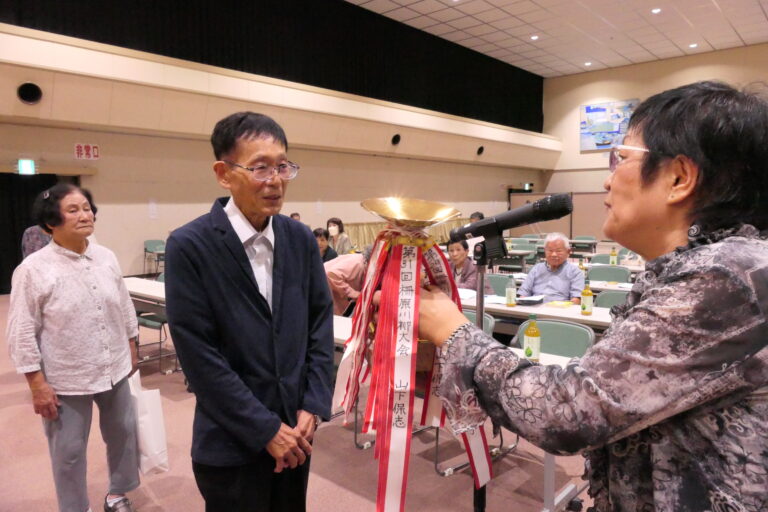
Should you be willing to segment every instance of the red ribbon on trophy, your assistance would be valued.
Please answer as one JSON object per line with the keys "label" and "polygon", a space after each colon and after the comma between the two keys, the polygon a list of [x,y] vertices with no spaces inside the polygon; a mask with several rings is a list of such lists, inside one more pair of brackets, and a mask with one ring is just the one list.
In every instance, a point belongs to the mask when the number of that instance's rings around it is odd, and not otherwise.
{"label": "red ribbon on trophy", "polygon": [[[361,206],[387,220],[389,225],[376,237],[362,290],[353,315],[351,334],[338,370],[333,403],[335,408],[343,407],[347,418],[352,412],[362,385],[370,380],[370,387],[364,411],[362,432],[376,434],[375,456],[379,461],[379,475],[376,512],[402,512],[404,508],[414,410],[416,366],[418,345],[418,317],[420,288],[426,282],[439,286],[461,308],[458,292],[444,255],[424,228],[460,215],[458,211],[439,203],[403,198],[366,199]],[[474,475],[475,486],[479,488],[493,477],[484,429],[479,425],[459,435],[466,449]],[[436,393],[437,384],[440,379],[440,352],[438,348],[431,362],[419,425],[439,427],[444,425],[446,414]],[[379,289],[381,293],[374,335],[369,327],[374,319],[374,293]]]}

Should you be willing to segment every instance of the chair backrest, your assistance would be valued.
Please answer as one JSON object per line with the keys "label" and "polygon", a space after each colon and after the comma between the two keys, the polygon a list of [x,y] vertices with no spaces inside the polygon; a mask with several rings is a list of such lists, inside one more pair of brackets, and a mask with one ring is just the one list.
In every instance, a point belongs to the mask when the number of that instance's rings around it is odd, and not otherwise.
{"label": "chair backrest", "polygon": [[607,266],[596,266],[592,267],[588,270],[587,277],[589,280],[602,281],[611,281],[627,283],[631,282],[631,272],[627,267],[619,266],[609,265]]}
{"label": "chair backrest", "polygon": [[165,241],[161,240],[144,240],[144,248],[145,252],[149,252],[164,251],[165,249]]}
{"label": "chair backrest", "polygon": [[165,282],[165,277],[164,272],[162,272],[156,277],[156,281],[163,282]]}
{"label": "chair backrest", "polygon": [[513,245],[523,243],[525,244],[530,243],[530,239],[528,238],[523,237],[521,238],[514,238],[508,239]]}
{"label": "chair backrest", "polygon": [[509,279],[513,279],[512,275],[498,274],[487,273],[486,278],[490,284],[493,289],[495,294],[501,296],[505,296],[507,284]]}
{"label": "chair backrest", "polygon": [[576,240],[595,241],[596,241],[596,238],[593,236],[575,236],[571,239]]}
{"label": "chair backrest", "polygon": [[620,262],[626,257],[633,259],[637,258],[636,254],[630,250],[626,248],[621,248],[618,252],[618,261]]}
{"label": "chair backrest", "polygon": [[590,260],[590,262],[594,263],[609,264],[610,262],[610,255],[608,254],[595,254]]}
{"label": "chair backrest", "polygon": [[529,239],[540,239],[541,237],[540,235],[536,234],[526,234],[522,235],[522,238]]}
{"label": "chair backrest", "polygon": [[[486,335],[492,336],[495,324],[495,318],[488,313],[484,313],[483,318],[483,330]],[[464,315],[466,316],[468,320],[474,324],[476,323],[476,316],[475,311],[463,311]]]}
{"label": "chair backrest", "polygon": [[598,307],[605,307],[609,308],[615,305],[625,304],[629,291],[611,290],[603,290],[596,297],[594,305]]}
{"label": "chair backrest", "polygon": [[520,243],[514,244],[513,248],[519,250],[527,250],[532,251],[532,253],[524,257],[525,261],[530,264],[532,264],[538,261],[537,244],[532,240],[527,240],[533,243]]}
{"label": "chair backrest", "polygon": [[[541,334],[541,352],[568,357],[581,357],[594,342],[595,335],[593,330],[587,326],[572,322],[556,320],[536,320]],[[530,320],[526,320],[518,329],[518,333],[513,340],[513,345],[517,340],[517,346],[522,346],[522,338],[518,340],[523,334]]]}

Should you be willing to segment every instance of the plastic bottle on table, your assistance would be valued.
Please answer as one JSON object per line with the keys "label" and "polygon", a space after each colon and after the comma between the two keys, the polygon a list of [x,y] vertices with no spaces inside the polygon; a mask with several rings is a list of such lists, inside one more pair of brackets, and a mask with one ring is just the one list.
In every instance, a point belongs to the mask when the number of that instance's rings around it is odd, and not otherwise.
{"label": "plastic bottle on table", "polygon": [[536,314],[530,314],[528,325],[524,332],[523,339],[523,350],[526,358],[533,362],[539,362],[541,341],[541,334],[536,322],[537,317]]}

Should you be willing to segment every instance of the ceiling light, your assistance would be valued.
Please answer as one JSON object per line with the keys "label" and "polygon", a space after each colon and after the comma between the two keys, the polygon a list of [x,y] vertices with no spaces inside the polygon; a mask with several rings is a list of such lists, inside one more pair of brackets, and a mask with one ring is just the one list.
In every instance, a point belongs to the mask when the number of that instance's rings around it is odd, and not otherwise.
{"label": "ceiling light", "polygon": [[691,48],[697,48],[698,46],[698,44],[697,43],[693,43],[688,45],[690,49]]}
{"label": "ceiling light", "polygon": [[592,64],[592,62],[586,62],[585,61],[584,66],[591,66]]}
{"label": "ceiling light", "polygon": [[651,11],[652,14],[659,14],[661,11],[661,9],[659,8],[653,8]]}
{"label": "ceiling light", "polygon": [[531,38],[530,39],[535,41],[539,39],[539,36],[537,35],[533,35],[529,37]]}

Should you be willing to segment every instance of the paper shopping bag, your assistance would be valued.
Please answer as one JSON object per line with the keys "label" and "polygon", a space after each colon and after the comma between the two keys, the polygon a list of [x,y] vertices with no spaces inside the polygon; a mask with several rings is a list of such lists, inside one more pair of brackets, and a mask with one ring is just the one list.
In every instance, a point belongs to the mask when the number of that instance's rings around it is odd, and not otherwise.
{"label": "paper shopping bag", "polygon": [[159,390],[150,390],[142,389],[138,370],[128,379],[136,415],[139,456],[139,468],[142,474],[147,475],[168,471],[169,467],[164,420]]}

